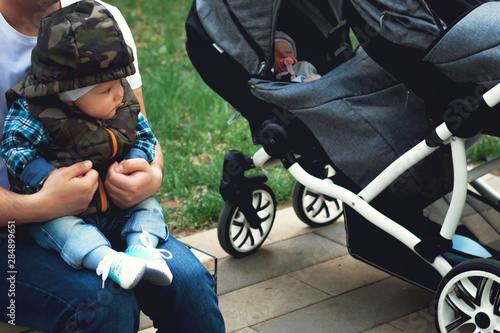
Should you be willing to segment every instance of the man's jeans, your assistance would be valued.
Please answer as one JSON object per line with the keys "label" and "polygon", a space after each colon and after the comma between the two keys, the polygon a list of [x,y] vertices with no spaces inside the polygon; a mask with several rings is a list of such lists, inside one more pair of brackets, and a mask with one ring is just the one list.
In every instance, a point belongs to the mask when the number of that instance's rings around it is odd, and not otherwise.
{"label": "man's jeans", "polygon": [[[225,332],[224,322],[218,306],[218,300],[213,288],[215,282],[209,273],[186,247],[171,236],[157,247],[170,251],[174,257],[167,262],[174,277],[172,284],[164,287],[141,282],[132,290],[124,290],[108,279],[103,290],[101,278],[90,270],[77,270],[66,264],[56,252],[41,248],[31,239],[21,239],[22,226],[16,226],[16,241],[14,246],[15,264],[12,268],[8,266],[9,246],[4,240],[0,245],[0,308],[0,321],[7,322],[13,318],[16,325],[30,327],[37,330],[51,332],[137,332],[139,323],[139,308],[151,318],[159,332]],[[120,230],[114,230],[110,237],[120,239]],[[114,244],[116,248],[125,244]]]}

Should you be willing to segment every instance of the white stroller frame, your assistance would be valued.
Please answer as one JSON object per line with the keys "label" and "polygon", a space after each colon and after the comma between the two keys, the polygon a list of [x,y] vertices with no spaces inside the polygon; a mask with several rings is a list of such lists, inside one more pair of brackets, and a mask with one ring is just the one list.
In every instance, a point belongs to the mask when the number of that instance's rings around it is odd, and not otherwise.
{"label": "white stroller frame", "polygon": [[[422,240],[404,227],[383,214],[369,204],[378,195],[407,170],[441,147],[431,147],[423,140],[392,163],[370,183],[357,194],[345,188],[335,184],[330,178],[321,179],[310,174],[296,161],[287,169],[295,179],[310,190],[342,201],[346,205],[352,208],[367,220],[398,240],[418,255],[421,255],[414,249]],[[465,139],[454,136],[445,123],[436,127],[435,132],[444,145],[450,144],[451,149],[454,179],[453,184],[452,198],[441,227],[440,234],[444,239],[451,241],[455,234],[466,202],[468,184],[472,182],[481,194],[495,202],[499,202],[500,198],[488,185],[482,182],[479,178],[491,172],[500,168],[500,157],[469,170],[467,164]],[[448,332],[460,327],[464,323],[460,317],[456,318],[444,309],[447,296],[450,290],[456,288],[460,282],[452,276],[441,283],[439,291],[436,300],[437,324],[442,332]],[[478,313],[487,313],[489,317],[483,325],[492,328],[497,328],[500,324],[490,318],[494,316],[500,317],[494,308],[499,306],[498,298],[489,308],[483,304],[471,310],[475,315],[464,310],[471,319],[476,321],[476,325],[480,328]],[[269,155],[262,147],[251,158],[256,169],[264,170],[276,165],[276,160]],[[444,277],[454,268],[442,255],[438,254],[433,261],[423,259]],[[500,83],[483,95],[483,99],[490,108],[500,103]],[[500,283],[500,277],[498,273],[480,272],[479,276]],[[470,274],[477,274],[478,270],[473,270]],[[458,274],[463,273],[463,269],[459,269]],[[472,293],[471,300],[474,296],[473,291],[468,292]],[[469,290],[472,286],[464,286]],[[483,292],[478,288],[477,293]],[[487,285],[491,288],[492,282]],[[469,277],[466,272],[465,277]]]}
{"label": "white stroller frame", "polygon": [[[372,200],[407,170],[418,163],[440,147],[429,147],[424,139],[418,144],[396,160],[357,194],[333,183],[329,178],[321,179],[311,175],[296,162],[287,169],[296,180],[314,192],[320,193],[338,199],[355,210],[372,223],[400,241],[414,251],[415,246],[422,240],[396,222],[387,217],[371,206],[368,202]],[[500,157],[469,170],[467,164],[465,140],[454,136],[445,123],[436,128],[436,133],[445,145],[450,144],[452,153],[454,181],[451,202],[442,225],[440,235],[446,239],[452,240],[460,220],[461,214],[465,205],[468,184],[491,172],[500,168]],[[270,161],[274,158],[267,154],[264,148],[260,148],[252,158],[255,168],[262,170],[268,169],[276,164]],[[482,96],[490,108],[500,103],[500,83]],[[439,255],[431,264],[443,277],[453,267]],[[490,192],[490,196],[495,196],[494,192]]]}

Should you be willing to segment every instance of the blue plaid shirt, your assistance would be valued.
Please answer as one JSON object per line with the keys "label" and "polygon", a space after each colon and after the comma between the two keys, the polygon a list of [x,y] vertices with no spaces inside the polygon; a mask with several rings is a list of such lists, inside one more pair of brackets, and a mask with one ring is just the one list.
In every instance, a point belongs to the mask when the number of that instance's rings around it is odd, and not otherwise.
{"label": "blue plaid shirt", "polygon": [[[39,155],[39,151],[38,147],[49,145],[49,133],[38,119],[32,116],[28,109],[28,103],[23,99],[18,99],[11,107],[5,121],[2,142],[2,148],[1,155],[10,173],[17,178],[21,180],[21,175],[29,163],[44,157]],[[148,163],[155,159],[157,148],[157,142],[144,116],[140,113],[136,130],[137,136],[134,148],[140,149],[147,157]]]}

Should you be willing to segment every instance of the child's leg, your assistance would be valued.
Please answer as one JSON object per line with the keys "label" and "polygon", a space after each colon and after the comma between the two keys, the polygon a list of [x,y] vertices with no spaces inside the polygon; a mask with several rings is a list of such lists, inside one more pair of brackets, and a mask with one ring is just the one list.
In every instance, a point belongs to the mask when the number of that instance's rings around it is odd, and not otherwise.
{"label": "child's leg", "polygon": [[144,245],[141,236],[144,230],[148,232],[150,236],[149,238],[151,247],[156,247],[159,242],[165,242],[168,236],[167,227],[163,219],[163,212],[161,207],[157,201],[152,196],[127,211],[124,216],[125,221],[121,234],[127,246],[136,245]]}
{"label": "child's leg", "polygon": [[[137,259],[122,253],[117,252],[111,248],[109,242],[101,232],[94,226],[86,223],[80,218],[73,216],[67,216],[40,224],[32,224],[31,231],[38,244],[45,248],[54,250],[60,253],[62,258],[71,266],[78,269],[82,267],[92,269],[97,271],[99,275],[103,275],[103,284],[108,275],[117,283],[125,289],[133,288],[137,284],[144,274],[146,266],[143,261]],[[100,274],[98,269],[101,265]]]}
{"label": "child's leg", "polygon": [[[138,245],[144,245],[143,242],[141,235],[144,233],[142,232],[131,232],[126,235],[125,241],[126,239],[126,244],[129,248],[129,246]],[[149,236],[150,245],[155,248],[156,248],[159,243],[159,239],[157,236],[149,234],[150,238]]]}
{"label": "child's leg", "polygon": [[86,223],[81,218],[74,216],[66,216],[43,223],[35,223],[30,226],[31,232],[38,244],[45,248],[54,250],[61,254],[61,257],[71,266],[78,269],[82,268],[83,261],[86,255],[95,249],[104,246],[110,247],[109,242],[99,230],[95,227]]}
{"label": "child's leg", "polygon": [[144,280],[157,285],[167,285],[171,283],[173,277],[164,259],[170,259],[172,255],[168,251],[156,249],[158,243],[166,241],[167,235],[167,227],[163,220],[163,213],[161,207],[155,199],[151,197],[129,210],[125,215],[126,222],[122,231],[127,247],[126,253],[134,257],[143,259],[147,264]]}
{"label": "child's leg", "polygon": [[82,266],[88,269],[95,270],[97,269],[100,262],[109,254],[115,253],[118,251],[113,250],[111,247],[107,246],[101,246],[97,248],[88,253],[84,258],[83,263],[82,261]]}

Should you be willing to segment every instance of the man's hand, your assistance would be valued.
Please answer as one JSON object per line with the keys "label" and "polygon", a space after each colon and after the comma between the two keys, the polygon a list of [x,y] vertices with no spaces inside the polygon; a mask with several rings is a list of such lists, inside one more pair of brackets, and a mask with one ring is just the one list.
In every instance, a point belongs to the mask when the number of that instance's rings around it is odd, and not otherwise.
{"label": "man's hand", "polygon": [[0,187],[0,226],[5,226],[8,220],[16,221],[16,223],[43,222],[64,216],[71,215],[77,215],[86,210],[98,186],[98,172],[92,169],[92,164],[89,160],[71,166],[54,170],[49,175],[40,191],[34,194],[20,194],[12,192]]}
{"label": "man's hand", "polygon": [[161,185],[162,177],[162,173],[159,168],[149,164],[146,160],[139,158],[127,160],[112,164],[108,170],[106,177],[105,185],[107,192],[115,205],[122,209],[127,209],[141,202],[155,193]]}
{"label": "man's hand", "polygon": [[47,214],[52,215],[52,218],[70,215],[78,215],[86,210],[98,186],[98,172],[92,169],[92,164],[89,160],[69,166],[57,169],[51,172],[45,182],[42,188],[38,194],[45,198]]}

